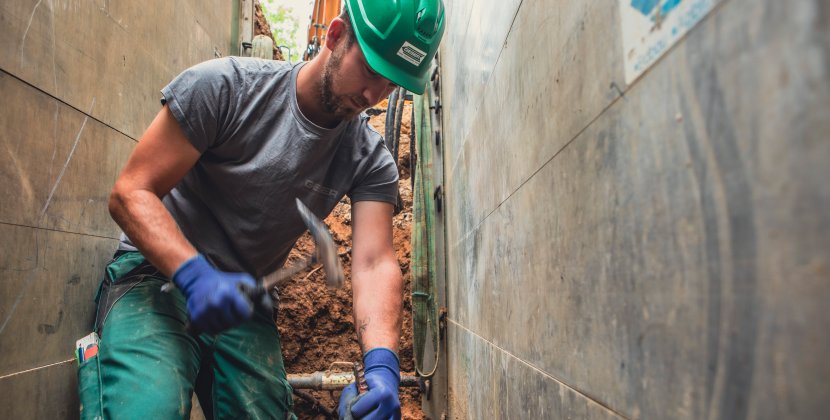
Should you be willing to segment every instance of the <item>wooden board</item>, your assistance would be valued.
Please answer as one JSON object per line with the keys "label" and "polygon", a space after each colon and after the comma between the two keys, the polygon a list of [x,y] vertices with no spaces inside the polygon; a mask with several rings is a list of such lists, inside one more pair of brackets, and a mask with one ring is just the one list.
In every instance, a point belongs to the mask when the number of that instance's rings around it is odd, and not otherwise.
{"label": "wooden board", "polygon": [[92,328],[95,292],[105,265],[117,245],[118,230],[107,212],[107,197],[115,179],[136,141],[160,108],[160,89],[184,68],[229,52],[235,3],[221,0],[198,1],[100,2],[70,0],[14,0],[0,2],[0,90],[5,98],[0,104],[0,336],[0,405],[6,409],[5,418],[76,418],[78,411],[74,363],[61,363],[71,358],[74,342]]}
{"label": "wooden board", "polygon": [[[557,153],[618,97],[619,93],[612,85],[624,88],[622,59],[620,52],[618,7],[608,7],[607,1],[592,0],[583,2],[559,2],[555,5],[542,2],[523,3],[506,38],[489,40],[502,48],[479,101],[472,106],[463,106],[454,102],[468,95],[465,85],[452,83],[452,76],[442,75],[444,110],[444,132],[448,139],[446,161],[447,189],[468,188],[471,214],[458,214],[448,226],[453,237],[466,233]],[[488,16],[495,21],[502,22],[498,8],[491,7]],[[470,128],[457,128],[469,120]],[[467,178],[480,181],[468,183]]]}
{"label": "wooden board", "polygon": [[79,419],[79,401],[76,392],[72,392],[77,386],[77,365],[72,361],[17,375],[0,379],[0,405],[3,409],[3,418],[16,419],[36,419],[51,418],[65,420]]}
{"label": "wooden board", "polygon": [[[511,26],[520,4],[521,0],[455,0],[445,2],[447,23],[439,54],[441,63],[442,105],[445,111],[440,117],[446,120],[445,128],[447,136],[459,139],[466,139],[474,124],[479,110],[482,105],[482,99],[492,74],[500,61],[501,47],[511,30]],[[447,155],[455,160],[463,144],[463,141],[447,143]],[[466,50],[460,51],[453,49],[462,45]],[[448,115],[452,115],[452,120],[448,120]]]}
{"label": "wooden board", "polygon": [[4,356],[0,361],[0,376],[40,367],[71,358],[75,341],[90,332],[94,321],[96,291],[105,267],[117,245],[116,240],[23,227],[0,224],[0,249],[2,253],[0,260],[0,345]]}
{"label": "wooden board", "polygon": [[449,340],[463,346],[467,352],[450,352],[447,363],[450,371],[450,381],[456,385],[451,390],[449,398],[450,410],[456,416],[463,412],[466,418],[484,419],[488,418],[579,419],[619,419],[623,418],[607,408],[597,404],[566,385],[548,376],[531,366],[518,360],[475,334],[451,322],[447,328]]}
{"label": "wooden board", "polygon": [[[450,143],[462,142],[464,149],[444,162],[454,167],[447,183],[449,318],[511,359],[527,364],[574,389],[577,393],[629,418],[821,418],[830,409],[829,364],[825,356],[830,350],[830,313],[823,308],[830,297],[830,142],[830,114],[828,10],[820,1],[806,0],[791,2],[727,0],[629,89],[611,94],[603,90],[623,75],[618,49],[612,45],[615,24],[613,10],[561,2],[561,8],[583,8],[588,12],[585,32],[577,25],[568,44],[555,48],[526,48],[531,31],[548,31],[532,36],[556,42],[556,25],[541,25],[545,9],[523,2],[479,107],[445,109],[445,125],[455,123],[455,113],[473,112],[478,123],[465,138],[444,137]],[[477,405],[495,396],[474,372],[495,370],[493,383],[519,379],[523,373],[491,368],[482,362],[450,367],[450,389],[465,402],[454,415],[477,419]],[[449,352],[476,358],[481,349],[463,338],[451,339]],[[572,76],[559,88],[554,64]],[[465,51],[464,45],[448,45],[452,50]]]}
{"label": "wooden board", "polygon": [[0,222],[15,225],[38,227],[105,237],[117,238],[120,231],[108,215],[107,204],[109,193],[135,142],[122,134],[7,74],[0,70],[0,88],[7,99],[0,104],[0,182],[4,187],[3,198],[0,202]]}
{"label": "wooden board", "polygon": [[[73,0],[38,1],[34,0],[12,0],[0,3],[0,18],[4,29],[0,33],[0,68],[72,106],[134,138],[138,138],[159,109],[160,89],[182,70],[196,63],[214,58],[214,50],[227,55],[231,26],[232,3],[219,0],[201,1],[97,2]],[[96,106],[90,106],[94,98]]]}

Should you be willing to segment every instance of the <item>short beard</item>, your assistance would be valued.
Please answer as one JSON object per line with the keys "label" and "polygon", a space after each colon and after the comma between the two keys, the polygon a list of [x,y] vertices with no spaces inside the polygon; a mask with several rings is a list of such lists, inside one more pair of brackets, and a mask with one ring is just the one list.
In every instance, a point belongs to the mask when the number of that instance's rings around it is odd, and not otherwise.
{"label": "short beard", "polygon": [[322,82],[320,86],[320,92],[322,104],[326,112],[335,114],[340,107],[340,102],[334,95],[332,91],[332,81],[335,73],[339,70],[342,60],[342,52],[338,49],[331,53],[332,54],[325,66],[322,75]]}
{"label": "short beard", "polygon": [[[342,59],[349,47],[348,42],[344,46],[335,49],[332,53],[322,72],[320,88],[320,95],[322,104],[325,111],[333,115],[339,119],[347,119],[353,117],[358,114],[361,110],[355,110],[348,106],[344,106],[342,98],[334,94],[332,88],[334,76],[340,69],[342,63]],[[360,104],[362,98],[354,100]]]}

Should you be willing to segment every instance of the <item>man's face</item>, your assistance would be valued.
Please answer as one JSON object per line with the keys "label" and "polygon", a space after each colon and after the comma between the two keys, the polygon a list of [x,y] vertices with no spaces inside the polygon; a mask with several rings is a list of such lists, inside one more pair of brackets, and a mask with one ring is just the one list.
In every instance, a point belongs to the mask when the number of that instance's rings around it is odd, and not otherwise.
{"label": "man's face", "polygon": [[376,104],[389,95],[397,86],[373,71],[368,65],[358,43],[354,40],[348,48],[344,39],[338,45],[332,53],[324,68],[321,86],[321,97],[325,110],[339,119],[349,119],[357,115],[364,110]]}

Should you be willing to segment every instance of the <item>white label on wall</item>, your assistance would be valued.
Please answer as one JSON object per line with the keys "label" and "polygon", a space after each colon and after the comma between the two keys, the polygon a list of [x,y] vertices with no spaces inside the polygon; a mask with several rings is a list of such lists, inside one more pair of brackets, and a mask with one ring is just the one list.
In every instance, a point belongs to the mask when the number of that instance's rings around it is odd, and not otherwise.
{"label": "white label on wall", "polygon": [[626,83],[630,84],[653,64],[673,45],[684,35],[707,15],[720,0],[620,0]]}

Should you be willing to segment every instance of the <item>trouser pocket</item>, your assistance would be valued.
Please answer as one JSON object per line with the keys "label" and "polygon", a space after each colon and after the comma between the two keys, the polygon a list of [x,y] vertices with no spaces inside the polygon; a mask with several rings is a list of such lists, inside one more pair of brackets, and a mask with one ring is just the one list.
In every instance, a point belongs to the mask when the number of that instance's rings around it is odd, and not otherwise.
{"label": "trouser pocket", "polygon": [[103,329],[105,321],[113,306],[129,291],[149,276],[160,276],[159,271],[153,266],[138,252],[118,252],[111,263],[106,268],[97,299],[97,307],[95,329],[99,336],[103,336]]}
{"label": "trouser pocket", "polygon": [[97,355],[83,362],[79,368],[78,374],[80,409],[80,417],[82,420],[89,419],[103,419],[101,399],[101,382],[99,358]]}
{"label": "trouser pocket", "polygon": [[[158,272],[155,268],[150,265],[139,252],[128,252],[118,251],[107,266],[96,298],[97,306],[94,330],[101,336],[103,322],[115,303],[131,289],[142,281],[145,275]],[[97,351],[86,360],[83,356],[84,350],[82,347],[79,354],[75,354],[82,360],[78,369],[78,388],[80,404],[80,419],[103,419],[102,396],[102,385],[100,359]]]}

